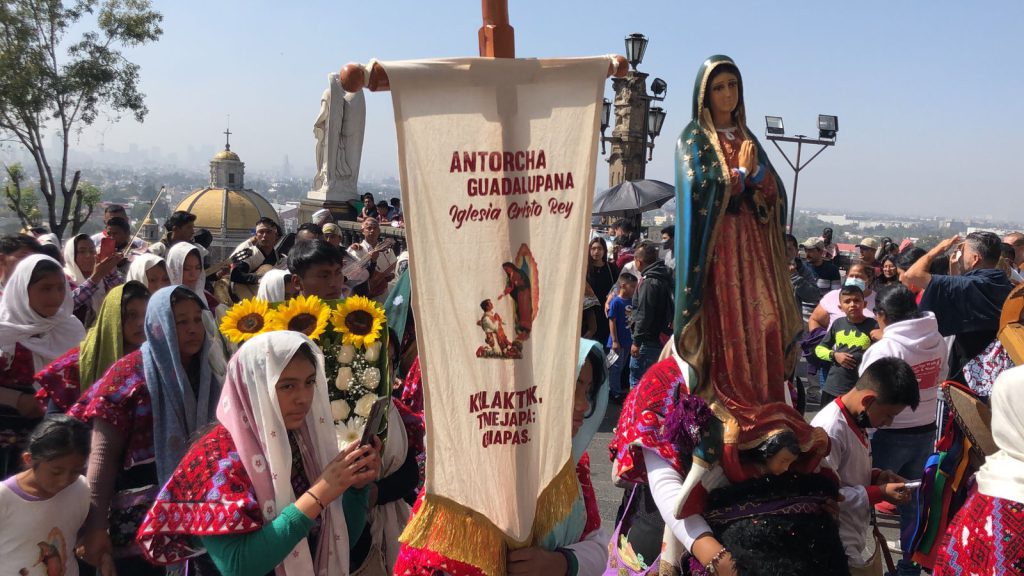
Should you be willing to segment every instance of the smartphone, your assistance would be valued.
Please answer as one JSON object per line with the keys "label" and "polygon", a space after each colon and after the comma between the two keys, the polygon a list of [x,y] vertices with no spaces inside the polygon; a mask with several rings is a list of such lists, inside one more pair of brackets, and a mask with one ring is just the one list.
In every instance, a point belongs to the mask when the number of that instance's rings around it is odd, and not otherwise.
{"label": "smartphone", "polygon": [[113,255],[116,249],[114,238],[106,237],[102,237],[100,244],[100,248],[98,256],[98,260],[101,261]]}
{"label": "smartphone", "polygon": [[376,400],[372,406],[360,442],[359,446],[372,445],[372,437],[376,435],[380,428],[386,416],[390,401],[390,396],[384,396]]}
{"label": "smartphone", "polygon": [[917,489],[921,486],[922,482],[919,480],[915,480],[917,481],[909,481],[904,484],[904,487],[909,490]]}

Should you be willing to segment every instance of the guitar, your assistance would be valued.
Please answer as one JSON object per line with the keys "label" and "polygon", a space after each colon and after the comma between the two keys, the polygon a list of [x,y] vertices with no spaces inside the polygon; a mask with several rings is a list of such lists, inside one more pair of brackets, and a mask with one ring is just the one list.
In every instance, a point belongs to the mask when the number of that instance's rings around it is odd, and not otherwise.
{"label": "guitar", "polygon": [[[344,275],[347,279],[352,276],[361,269],[367,266],[381,253],[392,248],[394,244],[394,240],[390,239],[385,239],[381,241],[364,255],[356,260],[345,266],[343,270]],[[387,270],[376,270],[367,281],[368,290],[370,297],[378,296],[383,293],[393,276],[392,272],[394,264]]]}
{"label": "guitar", "polygon": [[[237,301],[253,298],[257,295],[258,289],[258,284],[246,284],[231,282],[230,285],[233,298]],[[252,273],[261,279],[270,270],[287,268],[287,258],[279,255],[276,264],[263,264],[256,269]],[[226,259],[225,263],[230,263],[234,264],[246,259],[252,254],[248,251],[255,249],[250,247]]]}

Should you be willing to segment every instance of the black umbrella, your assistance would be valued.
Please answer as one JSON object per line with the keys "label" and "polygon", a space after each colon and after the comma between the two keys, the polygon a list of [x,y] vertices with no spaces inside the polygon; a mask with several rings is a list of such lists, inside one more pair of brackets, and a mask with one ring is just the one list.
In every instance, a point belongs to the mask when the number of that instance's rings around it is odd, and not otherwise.
{"label": "black umbrella", "polygon": [[628,216],[653,210],[660,207],[675,196],[675,188],[671,185],[657,180],[639,180],[637,181],[626,181],[603,191],[595,195],[592,214],[606,216]]}

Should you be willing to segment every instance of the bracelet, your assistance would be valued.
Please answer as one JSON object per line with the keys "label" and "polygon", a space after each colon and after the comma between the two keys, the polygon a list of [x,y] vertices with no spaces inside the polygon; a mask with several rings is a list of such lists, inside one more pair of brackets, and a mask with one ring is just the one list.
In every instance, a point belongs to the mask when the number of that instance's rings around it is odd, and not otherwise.
{"label": "bracelet", "polygon": [[554,550],[562,555],[566,562],[566,570],[565,575],[570,576],[574,574],[578,571],[578,564],[575,555],[571,550],[561,547]]}
{"label": "bracelet", "polygon": [[326,509],[325,505],[323,503],[311,490],[306,490],[306,494],[312,497],[319,506],[322,512]]}
{"label": "bracelet", "polygon": [[713,575],[718,573],[717,566],[718,563],[728,552],[727,548],[723,546],[716,554],[708,563],[705,567],[705,571],[709,574]]}

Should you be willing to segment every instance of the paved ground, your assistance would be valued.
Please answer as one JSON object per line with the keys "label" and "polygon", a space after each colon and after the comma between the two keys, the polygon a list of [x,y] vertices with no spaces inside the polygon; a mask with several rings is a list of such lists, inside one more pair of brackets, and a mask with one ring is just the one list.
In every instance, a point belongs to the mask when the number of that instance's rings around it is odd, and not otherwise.
{"label": "paved ground", "polygon": [[[609,535],[614,529],[614,520],[621,501],[623,490],[614,486],[611,480],[611,464],[608,455],[608,446],[613,436],[612,432],[618,421],[621,405],[610,404],[605,419],[591,443],[589,449],[592,477],[601,513],[603,526]],[[894,561],[899,558],[898,531],[898,517],[880,517],[879,522],[884,536],[889,541]],[[817,412],[817,406],[809,403],[806,419],[810,421]],[[869,544],[868,554],[873,551],[873,546]]]}

